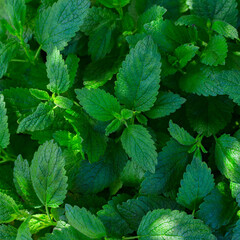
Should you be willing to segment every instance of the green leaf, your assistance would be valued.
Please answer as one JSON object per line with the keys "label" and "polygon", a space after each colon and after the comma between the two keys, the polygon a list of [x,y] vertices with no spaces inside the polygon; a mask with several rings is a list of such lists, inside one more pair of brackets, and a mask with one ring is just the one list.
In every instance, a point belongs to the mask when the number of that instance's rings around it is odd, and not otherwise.
{"label": "green leaf", "polygon": [[49,94],[48,93],[48,92],[42,90],[30,88],[29,91],[31,94],[31,95],[40,100],[49,100],[50,98]]}
{"label": "green leaf", "polygon": [[238,220],[235,227],[233,231],[233,235],[232,240],[238,240],[240,237],[240,220]]}
{"label": "green leaf", "polygon": [[[30,219],[29,224],[30,231],[32,234],[36,234],[37,233],[41,230],[48,227],[53,226],[53,224],[52,220],[50,220],[48,215],[44,214],[34,214],[32,218]],[[53,210],[52,208],[51,210]]]}
{"label": "green leaf", "polygon": [[46,234],[45,237],[42,238],[42,240],[64,240],[66,239],[73,240],[77,239],[82,240],[89,240],[91,239],[87,237],[82,234],[74,228],[68,224],[63,221],[58,221],[56,226],[51,234],[49,233]]}
{"label": "green leaf", "polygon": [[219,34],[225,37],[233,39],[238,39],[238,33],[237,29],[228,23],[227,22],[216,20],[218,21],[214,21],[212,25],[212,29]]}
{"label": "green leaf", "polygon": [[228,48],[228,46],[226,40],[223,36],[217,35],[211,38],[206,48],[202,53],[201,58],[201,62],[204,64],[212,66],[223,65],[225,65],[225,60],[227,56]]}
{"label": "green leaf", "polygon": [[0,225],[0,239],[5,240],[16,240],[17,233],[17,229],[14,227],[10,225]]}
{"label": "green leaf", "polygon": [[192,27],[194,25],[200,28],[205,29],[207,28],[207,20],[204,18],[199,16],[193,15],[183,15],[185,16],[181,16],[176,22],[176,25],[184,26],[182,25]]}
{"label": "green leaf", "polygon": [[16,240],[32,240],[31,233],[30,234],[29,224],[30,218],[27,218],[20,226],[18,229],[18,231],[17,235]]}
{"label": "green leaf", "polygon": [[0,42],[0,62],[1,66],[0,71],[0,80],[7,71],[8,67],[8,65],[10,61],[14,56],[15,55],[18,44],[13,40],[12,40],[5,43]]}
{"label": "green leaf", "polygon": [[64,199],[67,192],[67,181],[66,172],[64,168],[65,164],[64,158],[62,157],[62,153],[60,148],[52,141],[48,141],[39,147],[38,151],[34,155],[30,169],[33,186],[38,197],[44,206],[49,207],[55,208],[62,204]]}
{"label": "green leaf", "polygon": [[234,199],[235,197],[238,204],[239,207],[240,205],[240,183],[230,182],[230,187],[232,194],[232,196]]}
{"label": "green leaf", "polygon": [[50,7],[44,10],[39,12],[36,20],[35,33],[37,40],[42,47],[42,49],[49,53],[53,50],[53,47],[58,47],[56,48],[62,51],[67,44],[79,29],[82,24],[83,24],[83,20],[87,13],[87,11],[90,5],[90,1],[86,0],[76,0],[78,1],[73,0],[67,1],[69,0],[59,0]]}
{"label": "green leaf", "polygon": [[77,95],[77,97],[84,109],[88,114],[98,120],[103,121],[107,121],[112,120],[116,117],[114,117],[114,113],[120,113],[120,105],[115,97],[114,97],[108,93],[107,94],[104,90],[98,89],[93,89],[89,90],[85,88],[81,89],[76,89],[75,91]]}
{"label": "green leaf", "polygon": [[178,109],[182,107],[181,106],[186,100],[178,95],[171,92],[163,92],[161,90],[154,105],[151,109],[150,111],[146,112],[146,114],[149,118],[154,119],[164,117],[169,115],[174,112]]}
{"label": "green leaf", "polygon": [[40,103],[35,111],[36,112],[34,112],[25,118],[21,120],[21,121],[18,127],[17,132],[18,133],[27,131],[31,131],[31,132],[39,130],[43,130],[52,124],[52,123],[54,119],[54,114],[53,107],[52,107],[47,103]]}
{"label": "green leaf", "polygon": [[8,17],[8,21],[11,26],[17,30],[17,32],[20,32],[21,26],[23,26],[25,22],[26,12],[26,7],[25,0],[6,0],[6,10]]}
{"label": "green leaf", "polygon": [[170,120],[169,125],[168,132],[169,130],[170,135],[181,144],[184,145],[189,146],[193,145],[196,141],[187,131],[182,128],[181,128],[176,124],[171,121],[173,120]]}
{"label": "green leaf", "polygon": [[120,102],[130,109],[133,109],[137,111],[145,111],[150,110],[156,100],[158,92],[160,80],[161,64],[161,57],[158,51],[156,46],[153,41],[150,37],[147,37],[142,40],[138,42],[134,49],[131,49],[129,55],[127,55],[126,59],[123,63],[122,67],[119,72],[116,83],[115,88],[116,95]]}
{"label": "green leaf", "polygon": [[176,210],[172,211],[169,209],[165,210],[161,209],[159,210],[155,210],[147,214],[142,220],[138,229],[137,233],[140,238],[144,240],[152,240],[157,238],[160,239],[168,239],[166,238],[173,239],[182,239],[197,240],[195,239],[204,240],[214,240],[217,238],[213,235],[212,235],[210,230],[202,221],[195,219],[190,215],[188,215],[184,212],[180,212]]}
{"label": "green leaf", "polygon": [[107,126],[105,131],[107,136],[114,132],[115,132],[120,128],[122,124],[121,121],[120,121],[117,119],[114,120]]}
{"label": "green leaf", "polygon": [[217,186],[217,187],[213,189],[210,195],[206,196],[203,203],[200,205],[200,209],[197,213],[197,217],[201,219],[208,225],[213,229],[218,229],[222,226],[224,226],[228,224],[231,220],[235,213],[236,204],[232,198],[230,193],[229,188],[226,184],[221,182]]}
{"label": "green leaf", "polygon": [[5,148],[9,145],[10,141],[10,135],[8,127],[8,122],[7,111],[5,107],[4,97],[1,93],[0,96],[0,117],[1,121],[0,128],[0,148]]}
{"label": "green leaf", "polygon": [[132,111],[128,109],[122,109],[121,111],[121,115],[123,119],[127,120],[133,117],[133,111]]}
{"label": "green leaf", "polygon": [[210,169],[208,168],[207,164],[203,162],[199,159],[194,158],[191,164],[187,166],[186,171],[183,176],[183,178],[181,181],[181,186],[178,193],[177,198],[177,202],[183,206],[191,210],[196,210],[202,201],[204,197],[208,195],[211,192],[214,187],[214,179]]}
{"label": "green leaf", "polygon": [[65,109],[71,109],[71,108],[73,105],[73,101],[68,98],[60,96],[58,96],[54,98],[54,103],[59,107]]}
{"label": "green leaf", "polygon": [[13,180],[17,191],[18,193],[23,199],[25,201],[30,205],[33,206],[39,206],[41,205],[34,191],[32,183],[30,174],[30,170],[28,161],[23,159],[21,155],[19,155],[15,161],[14,164],[14,170],[13,172],[14,176]]}
{"label": "green leaf", "polygon": [[212,20],[221,20],[227,22],[232,25],[235,26],[237,22],[237,15],[238,13],[237,8],[237,4],[236,0],[227,0],[229,1],[221,0],[188,0],[187,3],[192,11],[193,14],[207,18],[209,18]]}
{"label": "green leaf", "polygon": [[157,195],[171,190],[179,186],[181,180],[186,167],[190,160],[190,156],[188,152],[189,150],[189,146],[180,145],[177,141],[171,139],[158,155],[158,165],[156,166],[156,170],[154,174],[148,173],[145,174],[145,178],[141,185],[140,193],[144,194]]}
{"label": "green leaf", "polygon": [[235,138],[230,136],[230,135],[225,134],[216,140],[215,154],[216,164],[221,173],[227,178],[237,183],[240,183],[240,168],[239,164],[240,154],[240,142]]}
{"label": "green leaf", "polygon": [[66,59],[65,65],[66,64],[68,69],[69,79],[70,85],[69,83],[69,88],[73,86],[75,79],[75,78],[77,74],[78,65],[80,60],[77,56],[73,54],[69,54]]}
{"label": "green leaf", "polygon": [[200,134],[204,134],[207,138],[208,137],[219,132],[219,130],[223,129],[231,119],[232,115],[233,107],[233,103],[229,99],[224,96],[210,97],[205,97],[191,96],[188,100],[186,105],[187,109],[187,116],[189,120],[190,124],[194,130]]}
{"label": "green leaf", "polygon": [[129,3],[131,1],[129,0],[98,0],[100,3],[109,8],[119,8],[123,7]]}
{"label": "green leaf", "polygon": [[106,231],[104,226],[100,219],[99,219],[84,208],[80,208],[76,206],[72,207],[69,205],[67,203],[65,207],[66,211],[66,216],[70,225],[72,226],[80,232],[89,237],[94,239],[101,238],[105,236],[106,236]]}
{"label": "green leaf", "polygon": [[175,49],[175,55],[177,58],[179,63],[179,67],[182,68],[186,66],[188,62],[192,60],[192,59],[196,54],[199,48],[200,47],[195,46],[191,44],[184,44]]}
{"label": "green leaf", "polygon": [[65,65],[65,63],[59,50],[55,47],[51,53],[47,55],[47,60],[46,64],[47,68],[47,73],[49,80],[50,78],[50,84],[46,86],[51,92],[59,94],[67,91],[69,87],[70,83],[67,65]]}
{"label": "green leaf", "polygon": [[0,224],[3,223],[8,223],[13,221],[20,215],[18,206],[17,205],[15,201],[10,197],[6,195],[1,192],[0,193]]}
{"label": "green leaf", "polygon": [[154,145],[154,141],[152,140],[151,136],[147,130],[147,129],[140,125],[130,125],[129,127],[125,129],[121,137],[121,141],[124,149],[129,156],[130,157],[131,157],[134,162],[140,166],[145,170],[152,172],[152,173],[155,172],[155,166],[157,163],[157,156],[156,149]]}

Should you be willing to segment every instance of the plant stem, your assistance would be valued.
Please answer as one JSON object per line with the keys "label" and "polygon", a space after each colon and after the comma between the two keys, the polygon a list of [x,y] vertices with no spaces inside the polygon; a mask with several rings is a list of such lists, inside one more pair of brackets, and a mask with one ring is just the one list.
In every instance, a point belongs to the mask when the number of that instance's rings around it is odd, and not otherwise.
{"label": "plant stem", "polygon": [[126,240],[129,239],[127,240],[133,239],[137,239],[141,237],[138,236],[135,236],[131,237],[122,237],[122,239]]}
{"label": "plant stem", "polygon": [[34,57],[34,61],[35,61],[39,54],[42,48],[42,45],[40,45]]}
{"label": "plant stem", "polygon": [[49,210],[46,204],[45,209],[46,209],[46,213],[48,216],[51,222],[52,222],[52,220],[49,213]]}

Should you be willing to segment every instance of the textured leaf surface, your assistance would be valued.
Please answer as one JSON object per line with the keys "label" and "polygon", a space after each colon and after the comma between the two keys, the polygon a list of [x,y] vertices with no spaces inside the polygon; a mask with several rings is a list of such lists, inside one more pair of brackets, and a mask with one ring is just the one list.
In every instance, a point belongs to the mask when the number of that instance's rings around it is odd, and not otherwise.
{"label": "textured leaf surface", "polygon": [[157,155],[153,140],[152,140],[151,136],[147,130],[147,129],[140,125],[130,125],[129,127],[125,129],[121,137],[121,140],[123,147],[131,159],[144,169],[154,173],[155,170],[155,166],[157,163]]}
{"label": "textured leaf surface", "polygon": [[233,236],[232,240],[238,240],[240,237],[240,220],[238,220],[235,227],[233,231]]}
{"label": "textured leaf surface", "polygon": [[29,224],[30,218],[27,219],[22,223],[18,229],[17,237],[16,240],[32,240],[31,233],[30,234]]}
{"label": "textured leaf surface", "polygon": [[230,135],[225,134],[218,138],[216,142],[215,153],[216,164],[221,173],[227,178],[237,183],[240,183],[240,142],[235,138],[230,136]]}
{"label": "textured leaf surface", "polygon": [[62,156],[61,150],[53,141],[49,141],[40,146],[38,150],[34,155],[30,169],[33,186],[38,197],[42,204],[46,206],[55,208],[62,204],[64,199],[67,192],[67,181],[66,172],[64,168],[65,162]]}
{"label": "textured leaf surface", "polygon": [[227,56],[228,48],[226,40],[223,36],[213,36],[210,40],[206,48],[202,53],[201,58],[201,62],[207,65],[214,66],[220,65],[224,65],[225,64],[225,60]]}
{"label": "textured leaf surface", "polygon": [[20,154],[16,160],[15,159],[14,166],[14,172],[13,170],[14,178],[14,183],[18,193],[27,203],[34,206],[38,206],[41,205],[34,191],[31,179],[30,170],[28,161],[23,159],[21,155]]}
{"label": "textured leaf surface", "polygon": [[135,48],[130,50],[130,52],[123,64],[118,74],[115,89],[116,95],[120,102],[130,109],[133,109],[139,111],[145,111],[150,110],[156,100],[156,95],[157,97],[159,86],[160,80],[161,62],[160,64],[161,57],[157,50],[157,46],[155,45],[153,41],[150,37],[147,37],[143,40],[138,42]]}
{"label": "textured leaf surface", "polygon": [[224,96],[211,97],[203,98],[205,97],[192,96],[187,103],[187,116],[192,127],[196,131],[200,134],[203,134],[208,137],[212,135],[212,134],[216,134],[219,130],[223,129],[231,119],[232,115],[233,107],[233,103],[228,99]]}
{"label": "textured leaf surface", "polygon": [[47,55],[47,60],[46,64],[47,68],[47,73],[48,77],[50,80],[50,84],[47,86],[50,91],[57,94],[62,93],[68,90],[70,83],[67,66],[64,61],[60,52],[57,48],[54,48],[52,52],[51,53]]}
{"label": "textured leaf surface", "polygon": [[129,0],[98,0],[100,3],[107,7],[112,8],[116,8],[123,7],[129,3],[131,1]]}
{"label": "textured leaf surface", "polygon": [[17,218],[19,214],[19,210],[17,205],[15,201],[10,197],[0,192],[0,223],[7,223],[11,222]]}
{"label": "textured leaf surface", "polygon": [[6,148],[10,142],[10,135],[8,127],[8,122],[7,111],[5,107],[4,97],[1,93],[0,95],[0,120],[1,118],[0,127],[0,148]]}
{"label": "textured leaf surface", "polygon": [[87,0],[76,0],[78,1],[73,0],[67,1],[69,0],[59,0],[50,7],[40,12],[37,18],[36,23],[36,27],[35,31],[36,33],[36,37],[38,41],[42,46],[45,51],[50,52],[55,45],[59,50],[63,50],[63,49],[79,29],[83,22],[84,17],[86,16],[87,10],[91,3]]}
{"label": "textured leaf surface", "polygon": [[146,115],[150,118],[154,119],[164,117],[169,115],[174,112],[181,107],[182,104],[185,103],[186,100],[178,95],[171,92],[163,92],[161,90],[154,105],[151,109],[150,111],[146,112]]}
{"label": "textured leaf surface", "polygon": [[99,219],[84,208],[80,208],[76,206],[72,207],[71,206],[67,204],[65,208],[66,208],[66,216],[70,225],[72,226],[80,232],[89,237],[94,239],[97,238],[101,238],[105,236],[106,236],[106,231],[104,226],[100,219]]}
{"label": "textured leaf surface", "polygon": [[191,164],[187,166],[186,171],[183,176],[183,178],[181,181],[181,186],[178,193],[177,198],[177,202],[187,208],[191,210],[196,210],[202,201],[205,196],[209,194],[214,187],[214,181],[212,173],[211,175],[211,171],[208,167],[207,164],[203,162],[199,159],[194,158]]}
{"label": "textured leaf surface", "polygon": [[238,37],[238,32],[236,28],[235,28],[231,25],[226,22],[222,21],[214,21],[212,27],[213,30],[219,34],[225,37],[233,39],[237,39]]}
{"label": "textured leaf surface", "polygon": [[217,187],[213,189],[211,193],[206,198],[205,196],[204,202],[200,205],[200,209],[197,213],[197,216],[213,229],[217,229],[229,223],[235,213],[235,210],[236,204],[232,198],[229,190],[227,185],[222,183],[220,183]]}
{"label": "textured leaf surface", "polygon": [[89,90],[85,88],[79,90],[79,89],[75,90],[77,97],[81,104],[88,114],[98,120],[103,121],[113,120],[114,118],[114,113],[120,113],[120,105],[116,99],[111,95],[103,90],[99,89],[93,89]]}
{"label": "textured leaf surface", "polygon": [[14,227],[10,225],[0,225],[0,239],[5,240],[16,240],[17,233],[17,229]]}
{"label": "textured leaf surface", "polygon": [[142,220],[138,229],[138,235],[144,240],[151,240],[156,239],[163,240],[168,238],[171,239],[182,239],[197,240],[195,239],[204,240],[214,240],[217,238],[213,235],[212,235],[210,230],[202,221],[195,219],[190,215],[188,215],[184,212],[180,212],[176,210],[172,211],[168,209],[166,210],[160,209],[162,210],[155,210],[147,214]]}
{"label": "textured leaf surface", "polygon": [[144,194],[148,194],[155,195],[165,192],[169,191],[179,185],[186,167],[189,161],[189,153],[188,155],[189,146],[185,146],[181,145],[175,140],[171,139],[159,154],[158,157],[158,165],[156,166],[156,170],[154,174],[146,173],[145,178],[141,185],[141,188],[140,192]]}
{"label": "textured leaf surface", "polygon": [[173,120],[170,120],[169,125],[168,131],[169,131],[171,136],[181,144],[183,145],[190,146],[194,144],[195,142],[195,140],[187,131],[180,127],[176,124],[171,121]]}
{"label": "textured leaf surface", "polygon": [[43,130],[52,124],[52,123],[54,119],[54,112],[52,107],[47,103],[40,103],[37,108],[33,113],[22,120],[19,125],[17,131],[17,133],[28,131],[32,131],[31,132],[39,130]]}

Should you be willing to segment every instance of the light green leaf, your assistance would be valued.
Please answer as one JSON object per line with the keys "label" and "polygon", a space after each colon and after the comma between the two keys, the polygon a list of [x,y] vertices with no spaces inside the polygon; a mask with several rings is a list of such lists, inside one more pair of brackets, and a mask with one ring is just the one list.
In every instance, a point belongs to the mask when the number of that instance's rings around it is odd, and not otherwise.
{"label": "light green leaf", "polygon": [[221,173],[227,178],[234,182],[239,183],[240,183],[240,142],[235,138],[230,136],[230,135],[225,134],[216,140],[216,144],[215,153],[216,164]]}
{"label": "light green leaf", "polygon": [[20,215],[18,206],[17,205],[15,201],[10,197],[0,192],[0,224],[3,223],[8,223],[13,221]]}
{"label": "light green leaf", "polygon": [[200,205],[200,209],[197,213],[197,217],[201,219],[208,225],[213,229],[218,229],[223,226],[227,225],[235,214],[236,205],[237,205],[235,201],[232,199],[231,194],[229,188],[226,183],[220,182],[217,186],[217,187],[213,189],[210,195],[206,196],[203,203]]}
{"label": "light green leaf", "polygon": [[51,53],[47,55],[47,60],[46,64],[47,68],[47,73],[49,80],[50,78],[50,84],[46,86],[48,89],[54,93],[58,93],[57,94],[65,92],[68,90],[70,83],[67,65],[65,65],[65,63],[59,50],[55,47]]}
{"label": "light green leaf", "polygon": [[34,112],[25,118],[21,120],[21,121],[18,127],[17,132],[18,133],[27,131],[31,131],[31,132],[39,130],[43,130],[52,124],[52,123],[54,119],[54,114],[53,107],[52,107],[47,103],[40,103],[35,111],[36,112]]}
{"label": "light green leaf", "polygon": [[230,182],[230,187],[232,194],[232,196],[234,199],[235,197],[238,204],[239,207],[240,205],[240,183]]}
{"label": "light green leaf", "polygon": [[163,92],[161,90],[154,105],[151,109],[150,111],[146,112],[146,115],[150,118],[154,119],[164,117],[169,115],[174,112],[181,107],[182,104],[185,103],[186,99],[183,98],[178,95],[171,92]]}
{"label": "light green leaf", "polygon": [[180,68],[182,68],[186,66],[188,62],[192,60],[192,59],[196,54],[199,48],[200,47],[195,46],[191,44],[184,44],[175,49],[175,56],[177,57],[179,64]]}
{"label": "light green leaf", "polygon": [[27,219],[22,223],[18,229],[18,231],[17,235],[16,240],[32,240],[31,233],[30,234],[29,224],[30,218]]}
{"label": "light green leaf", "polygon": [[232,117],[233,107],[234,106],[231,100],[230,100],[224,96],[210,97],[205,97],[191,96],[188,100],[186,107],[187,111],[187,116],[189,120],[191,126],[194,130],[200,134],[204,134],[207,137],[217,133],[227,125],[230,121]]}
{"label": "light green leaf", "polygon": [[122,124],[120,120],[116,119],[114,120],[107,126],[105,131],[107,136],[114,132],[115,132],[120,128]]}
{"label": "light green leaf", "polygon": [[17,233],[17,229],[14,227],[10,225],[0,225],[0,239],[3,240],[16,240]]}
{"label": "light green leaf", "polygon": [[[48,215],[44,214],[34,214],[32,218],[30,219],[29,224],[30,231],[32,234],[36,234],[37,233],[41,230],[45,228],[49,227],[53,225],[53,222],[50,220]],[[53,210],[52,208],[51,210]]]}
{"label": "light green leaf", "polygon": [[54,103],[59,107],[65,109],[71,109],[73,105],[73,101],[68,98],[62,96],[58,96],[54,98]]}
{"label": "light green leaf", "polygon": [[214,21],[212,25],[212,29],[219,34],[225,37],[233,39],[238,39],[238,33],[237,29],[228,23],[227,22],[216,20],[218,21]]}
{"label": "light green leaf", "polygon": [[177,198],[177,202],[183,206],[191,210],[196,210],[202,201],[204,197],[208,195],[212,190],[214,187],[214,179],[210,169],[208,168],[207,164],[196,158],[193,158],[193,160],[191,164],[187,166],[186,171],[183,176],[183,178],[181,181],[181,186],[178,193]]}
{"label": "light green leaf", "polygon": [[26,12],[26,7],[25,0],[5,0],[6,4],[6,10],[9,24],[14,28],[20,33],[21,26],[23,26],[25,22]]}
{"label": "light green leaf", "polygon": [[207,28],[207,20],[205,18],[195,15],[183,15],[185,16],[181,16],[176,22],[176,25],[184,26],[188,26],[190,27],[194,25],[200,28],[205,29]]}
{"label": "light green leaf", "polygon": [[30,169],[33,186],[38,197],[44,206],[49,207],[55,208],[62,204],[64,199],[67,192],[67,181],[66,172],[64,168],[65,164],[65,161],[62,155],[61,149],[52,141],[48,141],[39,147],[38,151],[34,155]]}
{"label": "light green leaf", "polygon": [[13,173],[14,177],[13,179],[16,189],[18,193],[23,199],[25,201],[30,205],[33,206],[40,206],[41,204],[38,199],[34,191],[32,183],[30,174],[30,170],[28,161],[23,159],[21,155],[19,155],[15,161],[14,164],[14,169]]}
{"label": "light green leaf", "polygon": [[72,207],[69,205],[67,203],[65,207],[66,211],[66,216],[70,225],[88,237],[95,239],[98,239],[106,236],[106,231],[104,226],[100,219],[95,216],[88,211],[84,208],[80,208],[76,206]]}
{"label": "light green leaf", "polygon": [[237,22],[237,15],[238,13],[237,8],[237,4],[236,0],[227,0],[229,1],[221,0],[187,0],[187,3],[192,11],[192,13],[198,16],[209,18],[212,20],[221,20],[227,22],[232,25],[235,26]]}
{"label": "light green leaf", "polygon": [[206,48],[202,53],[201,58],[201,62],[204,64],[212,66],[223,65],[225,64],[225,60],[227,56],[228,48],[228,46],[226,40],[223,36],[217,35],[211,38]]}
{"label": "light green leaf", "polygon": [[201,220],[194,219],[192,215],[188,215],[184,212],[180,212],[176,210],[172,211],[169,209],[166,210],[163,209],[159,210],[155,210],[147,214],[142,220],[138,229],[137,233],[139,237],[143,240],[150,240],[159,239],[182,239],[197,240],[195,239],[202,240],[216,240],[216,236],[212,235],[210,230]]}
{"label": "light green leaf", "polygon": [[5,107],[4,97],[1,93],[0,96],[0,120],[1,118],[0,127],[0,148],[5,148],[9,145],[10,141],[10,135],[8,127],[8,122],[7,111]]}
{"label": "light green leaf", "polygon": [[50,7],[42,11],[40,11],[37,17],[36,22],[35,34],[38,42],[42,45],[42,49],[49,53],[53,50],[53,47],[57,47],[61,52],[67,44],[79,29],[82,24],[83,24],[83,20],[87,13],[87,11],[90,5],[90,1],[86,0],[59,0]]}
{"label": "light green leaf", "polygon": [[30,88],[29,91],[31,94],[32,95],[36,98],[42,100],[49,100],[50,98],[49,94],[48,93],[48,92],[42,90]]}
{"label": "light green leaf", "polygon": [[184,145],[189,146],[193,145],[196,141],[187,131],[182,128],[181,128],[176,124],[171,121],[173,120],[170,120],[169,125],[168,132],[169,130],[170,135],[181,144]]}
{"label": "light green leaf", "polygon": [[115,97],[114,97],[108,93],[107,94],[104,90],[98,89],[93,89],[89,90],[85,88],[81,89],[76,89],[75,91],[77,95],[77,97],[80,102],[80,103],[88,114],[98,120],[103,121],[107,121],[112,120],[116,117],[114,117],[114,113],[120,113],[120,105]]}
{"label": "light green leaf", "polygon": [[155,166],[157,163],[157,158],[156,147],[154,146],[154,142],[151,137],[151,136],[147,130],[147,129],[140,125],[130,125],[129,127],[125,129],[121,137],[121,141],[124,149],[129,156],[130,157],[131,157],[133,161],[145,170],[152,172],[152,173],[155,172]]}
{"label": "light green leaf", "polygon": [[178,142],[171,138],[167,143],[167,144],[158,155],[158,165],[156,166],[156,170],[154,174],[148,173],[145,174],[145,178],[141,185],[140,193],[144,194],[157,195],[171,190],[179,186],[181,180],[186,167],[190,160],[190,154],[188,153],[189,149],[189,146],[180,145]]}
{"label": "light green leaf", "polygon": [[129,0],[98,0],[100,3],[109,8],[119,8],[123,7],[129,3],[131,1]]}
{"label": "light green leaf", "polygon": [[115,88],[116,95],[119,100],[122,104],[126,105],[127,108],[132,109],[139,111],[145,111],[150,110],[156,100],[158,92],[160,80],[161,64],[161,57],[158,51],[156,46],[153,41],[150,37],[147,37],[142,40],[138,42],[134,49],[131,49],[129,55],[127,55],[126,59],[123,63],[122,67],[119,72],[116,83]]}

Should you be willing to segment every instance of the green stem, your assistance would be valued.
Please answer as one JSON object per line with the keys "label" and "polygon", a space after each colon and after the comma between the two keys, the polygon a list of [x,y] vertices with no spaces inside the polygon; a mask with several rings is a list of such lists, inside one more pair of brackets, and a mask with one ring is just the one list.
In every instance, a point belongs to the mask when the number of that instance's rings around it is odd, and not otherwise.
{"label": "green stem", "polygon": [[128,240],[133,239],[137,239],[141,237],[139,236],[135,236],[131,237],[123,237],[121,238],[125,240],[130,239]]}
{"label": "green stem", "polygon": [[52,220],[50,216],[49,210],[47,206],[47,204],[45,207],[46,213],[52,223]]}
{"label": "green stem", "polygon": [[28,61],[21,59],[12,59],[11,62],[25,62],[23,63],[27,62],[28,62]]}
{"label": "green stem", "polygon": [[42,48],[42,45],[40,45],[34,57],[34,61],[35,61],[39,54]]}

